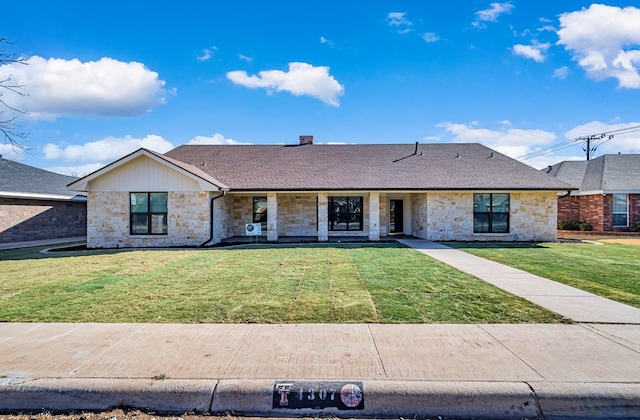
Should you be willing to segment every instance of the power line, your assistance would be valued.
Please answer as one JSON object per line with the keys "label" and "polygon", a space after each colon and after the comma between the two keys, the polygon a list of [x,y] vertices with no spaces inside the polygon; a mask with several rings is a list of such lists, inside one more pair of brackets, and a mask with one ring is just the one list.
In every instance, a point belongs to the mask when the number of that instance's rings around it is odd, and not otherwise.
{"label": "power line", "polygon": [[616,135],[621,135],[630,133],[640,131],[640,125],[589,135],[577,137],[548,147],[534,152],[529,153],[518,158],[522,160],[526,160],[560,150],[572,147],[579,142],[586,142],[586,149],[584,146],[583,149],[587,154],[587,160],[589,160],[592,154],[600,145],[613,140]]}

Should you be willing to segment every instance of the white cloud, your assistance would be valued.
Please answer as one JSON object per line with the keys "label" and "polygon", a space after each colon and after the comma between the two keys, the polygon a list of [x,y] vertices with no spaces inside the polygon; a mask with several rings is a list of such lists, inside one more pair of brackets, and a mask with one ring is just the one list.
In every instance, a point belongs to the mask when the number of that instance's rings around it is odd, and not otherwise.
{"label": "white cloud", "polygon": [[252,63],[253,59],[253,58],[250,57],[242,54],[238,54],[238,58],[249,63]]}
{"label": "white cloud", "polygon": [[513,49],[513,53],[517,55],[532,59],[538,63],[544,62],[545,58],[544,54],[551,44],[547,43],[539,44],[534,42],[532,45],[528,45],[518,44],[514,45]]}
{"label": "white cloud", "polygon": [[553,76],[555,78],[564,79],[568,76],[569,70],[570,69],[566,66],[564,66],[559,68],[554,71]]}
{"label": "white cloud", "polygon": [[25,151],[23,148],[17,147],[10,144],[0,143],[0,154],[4,158],[16,161],[22,159],[24,155]]}
{"label": "white cloud", "polygon": [[28,117],[34,119],[54,119],[61,115],[86,117],[107,116],[129,117],[147,114],[155,107],[166,103],[167,92],[164,88],[165,82],[158,79],[158,73],[149,70],[143,64],[136,62],[123,62],[108,58],[103,58],[97,61],[82,62],[77,59],[68,60],[52,58],[47,59],[34,55],[27,61],[29,65],[9,64],[0,66],[0,80],[11,76],[15,84],[24,85],[25,95],[6,95],[2,98],[8,105],[29,113]]}
{"label": "white cloud", "polygon": [[449,122],[445,122],[437,125],[453,135],[452,142],[465,143],[480,143],[501,153],[514,158],[519,158],[533,151],[541,146],[545,146],[551,144],[556,138],[556,134],[538,129],[526,129],[506,128],[498,130],[493,130],[477,127],[478,124],[474,122],[467,124],[458,124]]}
{"label": "white cloud", "polygon": [[330,47],[332,48],[335,46],[334,42],[328,39],[323,36],[321,36],[320,39],[320,43],[322,44],[326,44]]}
{"label": "white cloud", "polygon": [[413,22],[411,22],[405,18],[406,12],[390,12],[387,16],[388,25],[397,27],[402,26],[411,26]]}
{"label": "white cloud", "polygon": [[598,81],[608,78],[617,78],[619,88],[640,88],[640,9],[631,6],[623,8],[598,4],[592,4],[589,8],[574,12],[565,13],[559,16],[561,29],[557,32],[559,38],[558,44],[564,46],[566,50],[571,52],[575,61],[584,68],[588,77]]}
{"label": "white cloud", "polygon": [[197,136],[188,141],[187,144],[194,145],[232,145],[251,144],[239,142],[235,140],[225,138],[221,133],[216,133],[209,137],[203,136]]}
{"label": "white cloud", "polygon": [[511,3],[507,2],[503,3],[490,3],[490,8],[482,10],[476,12],[476,21],[471,25],[482,28],[486,26],[482,22],[497,22],[499,16],[505,13],[509,14],[514,7]]}
{"label": "white cloud", "polygon": [[78,177],[83,177],[105,166],[108,162],[105,163],[99,162],[97,163],[92,163],[83,165],[73,166],[58,166],[43,168],[46,170],[60,174]]}
{"label": "white cloud", "polygon": [[170,142],[157,135],[148,135],[143,138],[135,138],[127,135],[123,138],[109,137],[80,145],[75,145],[61,146],[50,143],[46,144],[43,150],[45,159],[57,159],[74,162],[87,162],[112,161],[120,158],[140,148],[146,148],[160,153],[164,153],[170,150],[174,147]]}
{"label": "white cloud", "polygon": [[425,33],[421,36],[424,41],[428,43],[432,43],[436,42],[440,40],[440,38],[436,33],[430,32],[426,32],[428,33]]}
{"label": "white cloud", "polygon": [[329,74],[329,66],[314,66],[310,64],[298,62],[291,62],[287,72],[279,70],[270,70],[260,71],[258,76],[254,75],[250,76],[244,71],[232,71],[227,73],[227,78],[233,83],[250,88],[265,88],[268,93],[286,91],[296,96],[306,95],[313,97],[333,106],[339,106],[338,97],[344,94],[344,87],[336,81],[334,77]]}
{"label": "white cloud", "polygon": [[218,48],[215,46],[210,46],[212,47],[208,48],[202,50],[202,54],[196,57],[198,61],[206,61],[210,59]]}

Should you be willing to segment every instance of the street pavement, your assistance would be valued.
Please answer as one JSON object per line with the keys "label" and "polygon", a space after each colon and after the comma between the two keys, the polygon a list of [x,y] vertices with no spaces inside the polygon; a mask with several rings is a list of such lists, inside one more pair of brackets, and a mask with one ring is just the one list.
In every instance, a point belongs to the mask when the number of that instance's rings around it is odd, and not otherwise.
{"label": "street pavement", "polygon": [[[588,418],[640,418],[640,318],[634,310],[615,308],[615,321],[580,321],[574,304],[564,304],[546,289],[557,290],[558,284],[542,278],[531,279],[519,273],[503,272],[504,267],[481,259],[425,241],[403,240],[406,244],[455,266],[463,262],[486,281],[500,282],[499,278],[511,279],[525,297],[580,322],[564,324],[494,324],[472,325],[428,324],[188,324],[134,324],[0,323],[0,411],[37,411],[104,410],[115,407],[130,407],[169,413],[201,412],[280,417],[319,416],[395,418],[408,417],[547,419]],[[591,299],[586,301],[595,318],[607,314],[609,302]],[[582,298],[581,294],[570,292],[561,295],[566,302]]]}

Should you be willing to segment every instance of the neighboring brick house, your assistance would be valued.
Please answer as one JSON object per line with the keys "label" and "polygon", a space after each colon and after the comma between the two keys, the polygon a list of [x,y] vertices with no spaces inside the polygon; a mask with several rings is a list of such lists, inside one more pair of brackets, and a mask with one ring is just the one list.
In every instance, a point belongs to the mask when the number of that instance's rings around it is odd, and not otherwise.
{"label": "neighboring brick house", "polygon": [[78,178],[51,172],[15,162],[0,157],[0,243],[81,236],[86,236],[86,195],[72,192],[65,186]]}
{"label": "neighboring brick house", "polygon": [[552,241],[556,239],[557,194],[572,187],[524,164],[478,144],[429,144],[327,145],[313,144],[312,136],[301,136],[299,145],[185,145],[163,154],[141,149],[71,184],[70,189],[88,192],[88,219],[87,242],[89,247],[155,247],[212,245],[225,239],[245,235],[246,224],[261,223],[268,242],[293,237],[322,242],[353,236],[373,241],[392,235],[403,234],[431,240],[488,241]]}
{"label": "neighboring brick house", "polygon": [[602,156],[586,161],[564,161],[543,170],[553,177],[580,188],[566,196],[559,198],[558,205],[558,220],[583,221],[588,222],[592,230],[597,232],[618,231],[627,231],[635,224],[640,222],[640,154],[611,154]]}

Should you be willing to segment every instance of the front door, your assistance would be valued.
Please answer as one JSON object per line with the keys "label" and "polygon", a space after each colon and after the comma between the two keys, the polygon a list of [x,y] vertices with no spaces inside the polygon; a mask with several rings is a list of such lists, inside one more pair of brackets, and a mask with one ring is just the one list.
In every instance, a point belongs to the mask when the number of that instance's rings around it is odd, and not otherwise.
{"label": "front door", "polygon": [[400,234],[404,233],[403,208],[403,199],[390,199],[389,214],[389,234]]}

